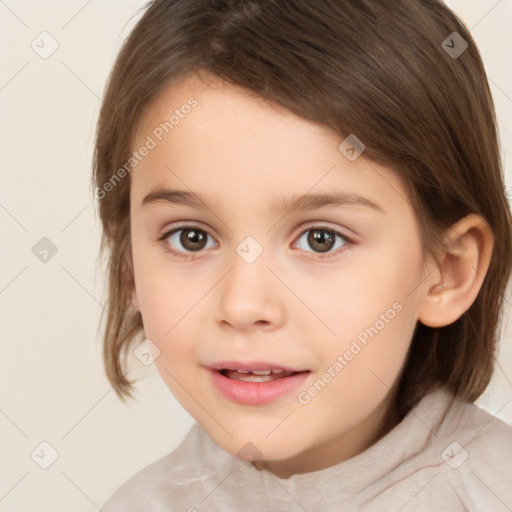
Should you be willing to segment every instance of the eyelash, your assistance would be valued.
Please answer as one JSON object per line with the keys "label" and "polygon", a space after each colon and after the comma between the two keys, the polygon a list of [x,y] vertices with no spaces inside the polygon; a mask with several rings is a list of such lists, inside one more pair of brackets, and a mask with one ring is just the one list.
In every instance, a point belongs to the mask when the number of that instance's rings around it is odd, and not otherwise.
{"label": "eyelash", "polygon": [[[169,237],[177,232],[188,229],[199,231],[206,234],[211,237],[211,235],[206,231],[198,226],[192,225],[181,225],[168,230],[158,238],[158,241],[163,243],[164,249],[167,252],[171,254],[171,256],[185,261],[189,260],[193,260],[197,257],[193,254],[189,254],[177,251],[171,248],[167,241]],[[353,240],[340,232],[327,226],[317,225],[309,226],[300,233],[296,239],[297,241],[306,233],[313,231],[327,231],[333,233],[334,236],[342,238],[346,243],[342,248],[338,248],[335,252],[322,254],[313,252],[313,254],[318,254],[317,259],[321,260],[332,257],[337,256],[346,250],[347,246],[350,246],[354,243]],[[196,251],[199,253],[203,251]]]}

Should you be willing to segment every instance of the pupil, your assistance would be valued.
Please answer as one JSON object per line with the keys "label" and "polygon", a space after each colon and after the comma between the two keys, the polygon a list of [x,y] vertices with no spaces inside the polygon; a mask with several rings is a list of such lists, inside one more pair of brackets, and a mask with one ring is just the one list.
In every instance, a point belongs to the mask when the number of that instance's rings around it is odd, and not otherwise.
{"label": "pupil", "polygon": [[188,249],[193,251],[198,250],[204,247],[206,238],[200,231],[192,229],[187,229],[182,231],[180,238],[181,243]]}
{"label": "pupil", "polygon": [[[315,230],[311,231],[308,237],[308,241],[310,245],[313,249],[318,249],[319,252],[326,252],[332,249],[334,243],[334,239],[332,231],[324,230]],[[326,244],[327,242],[327,247],[321,244]]]}

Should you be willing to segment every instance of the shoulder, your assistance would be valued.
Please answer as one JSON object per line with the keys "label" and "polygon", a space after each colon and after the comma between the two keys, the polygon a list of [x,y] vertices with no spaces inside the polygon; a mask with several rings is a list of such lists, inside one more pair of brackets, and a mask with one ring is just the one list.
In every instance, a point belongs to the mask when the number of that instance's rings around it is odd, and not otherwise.
{"label": "shoulder", "polygon": [[512,426],[508,424],[476,405],[456,398],[451,407],[439,432],[445,438],[451,435],[453,441],[459,444],[467,453],[467,460],[472,458],[475,463],[483,464],[487,462],[493,464],[487,470],[495,471],[506,468],[500,464],[505,463],[509,466],[508,462],[512,451]]}
{"label": "shoulder", "polygon": [[220,465],[229,463],[229,455],[214,443],[196,422],[175,450],[142,469],[135,474],[119,487],[102,507],[102,512],[141,512],[182,510],[186,511],[193,506],[191,501],[195,498],[194,494],[208,487],[209,478],[213,476]]}
{"label": "shoulder", "polygon": [[470,510],[510,510],[512,506],[512,493],[510,465],[510,454],[512,454],[512,427],[492,414],[474,404],[455,398],[449,408],[437,432],[442,462],[437,485],[445,488],[456,494],[457,498]]}

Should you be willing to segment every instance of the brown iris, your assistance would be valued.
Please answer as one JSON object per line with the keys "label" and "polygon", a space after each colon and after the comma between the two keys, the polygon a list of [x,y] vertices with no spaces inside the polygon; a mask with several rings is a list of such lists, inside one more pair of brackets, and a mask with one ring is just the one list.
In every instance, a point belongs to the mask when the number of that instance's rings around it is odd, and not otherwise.
{"label": "brown iris", "polygon": [[319,229],[315,230],[311,230],[307,238],[308,242],[311,247],[319,252],[326,252],[332,249],[335,243],[335,236],[334,231],[325,229]]}
{"label": "brown iris", "polygon": [[199,230],[195,229],[182,229],[180,237],[180,241],[183,246],[188,250],[193,251],[197,251],[203,249],[206,244],[207,239],[207,235],[203,232]]}

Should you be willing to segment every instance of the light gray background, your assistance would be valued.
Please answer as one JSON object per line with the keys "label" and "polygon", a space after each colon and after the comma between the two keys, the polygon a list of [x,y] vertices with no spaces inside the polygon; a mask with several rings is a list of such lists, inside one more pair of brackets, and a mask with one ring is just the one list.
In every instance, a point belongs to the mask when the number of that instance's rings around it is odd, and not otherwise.
{"label": "light gray background", "polygon": [[[136,12],[146,3],[139,0],[54,0],[46,3],[33,0],[0,0],[0,126],[1,154],[0,222],[2,237],[0,276],[0,309],[3,334],[0,367],[0,511],[97,511],[114,490],[134,473],[176,447],[193,422],[163,384],[154,368],[134,367],[131,375],[143,377],[137,387],[137,400],[125,406],[118,399],[103,374],[100,337],[96,333],[104,295],[103,270],[96,268],[100,232],[89,191],[95,124],[106,79],[123,40],[140,15]],[[512,47],[512,0],[455,0],[447,2],[463,19],[471,30],[483,55],[497,109],[508,185],[512,185],[512,76],[510,62]],[[511,306],[509,294],[507,318],[496,376],[478,404],[512,424],[512,329],[507,327]],[[44,264],[31,251],[42,237],[48,237],[59,251]],[[49,49],[50,39],[41,44],[41,33],[46,30],[59,45],[55,52],[45,60],[30,46],[39,44],[40,52]],[[51,461],[52,449],[40,443],[47,441],[59,456],[47,470],[39,466]]]}

